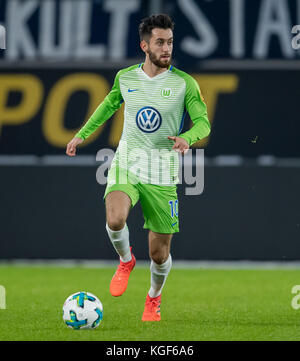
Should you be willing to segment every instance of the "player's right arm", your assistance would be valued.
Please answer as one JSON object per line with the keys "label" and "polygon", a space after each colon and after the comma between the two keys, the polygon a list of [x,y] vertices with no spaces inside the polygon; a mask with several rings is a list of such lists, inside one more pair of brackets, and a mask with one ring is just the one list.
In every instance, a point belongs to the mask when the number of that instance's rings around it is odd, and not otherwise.
{"label": "player's right arm", "polygon": [[116,112],[120,107],[123,101],[122,95],[120,89],[119,80],[120,72],[118,72],[115,78],[113,86],[110,92],[100,104],[86,123],[79,131],[71,141],[67,144],[66,154],[70,156],[76,156],[76,147],[80,144],[87,138],[100,126]]}

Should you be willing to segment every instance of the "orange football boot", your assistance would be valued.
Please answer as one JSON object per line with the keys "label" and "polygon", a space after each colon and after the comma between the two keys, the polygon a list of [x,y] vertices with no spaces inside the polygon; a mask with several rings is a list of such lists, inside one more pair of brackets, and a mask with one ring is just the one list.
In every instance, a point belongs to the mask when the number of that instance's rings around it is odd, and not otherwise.
{"label": "orange football boot", "polygon": [[159,297],[151,298],[148,293],[146,299],[144,312],[142,317],[142,321],[160,321],[161,319],[160,309],[161,299],[161,295],[157,296]]}
{"label": "orange football boot", "polygon": [[[135,256],[131,253],[132,258],[131,261],[125,263],[120,260],[120,263],[111,281],[110,286],[110,291],[111,295],[117,297],[122,295],[126,290],[130,274],[134,267],[136,263],[136,261]],[[131,249],[133,247],[130,247],[130,251]]]}

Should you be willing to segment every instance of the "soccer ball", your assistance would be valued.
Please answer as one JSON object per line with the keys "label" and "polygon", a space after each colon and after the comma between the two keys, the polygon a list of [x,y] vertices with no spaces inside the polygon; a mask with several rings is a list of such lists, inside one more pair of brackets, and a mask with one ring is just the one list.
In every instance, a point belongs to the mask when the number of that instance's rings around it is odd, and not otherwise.
{"label": "soccer ball", "polygon": [[99,326],[103,318],[103,307],[101,302],[96,296],[91,293],[87,292],[77,292],[68,297],[65,302],[63,306],[63,319],[67,326],[73,329],[93,329]]}

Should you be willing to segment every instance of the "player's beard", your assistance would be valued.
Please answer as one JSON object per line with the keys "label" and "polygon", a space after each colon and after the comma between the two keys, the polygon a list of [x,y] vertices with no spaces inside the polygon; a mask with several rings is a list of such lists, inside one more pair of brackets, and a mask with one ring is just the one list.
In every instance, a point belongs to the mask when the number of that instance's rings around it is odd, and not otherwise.
{"label": "player's beard", "polygon": [[168,68],[170,66],[171,62],[171,54],[168,61],[163,61],[158,58],[155,53],[151,52],[150,48],[149,50],[148,48],[148,53],[150,61],[155,65],[160,68]]}

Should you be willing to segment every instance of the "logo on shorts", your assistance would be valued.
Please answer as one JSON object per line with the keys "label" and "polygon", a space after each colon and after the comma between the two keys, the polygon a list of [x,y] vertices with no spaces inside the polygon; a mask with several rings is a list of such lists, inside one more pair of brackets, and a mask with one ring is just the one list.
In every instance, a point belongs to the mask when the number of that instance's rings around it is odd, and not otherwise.
{"label": "logo on shorts", "polygon": [[139,129],[143,131],[143,132],[150,133],[154,132],[160,128],[162,120],[160,113],[154,108],[152,107],[149,106],[141,108],[137,113],[136,118],[136,123]]}

